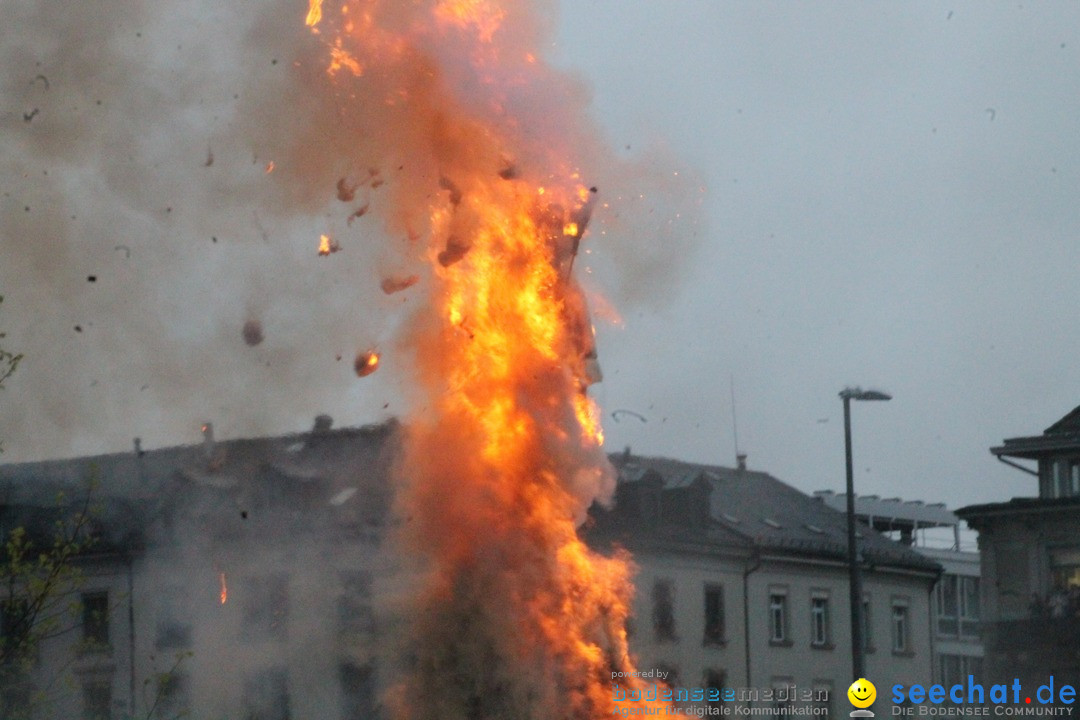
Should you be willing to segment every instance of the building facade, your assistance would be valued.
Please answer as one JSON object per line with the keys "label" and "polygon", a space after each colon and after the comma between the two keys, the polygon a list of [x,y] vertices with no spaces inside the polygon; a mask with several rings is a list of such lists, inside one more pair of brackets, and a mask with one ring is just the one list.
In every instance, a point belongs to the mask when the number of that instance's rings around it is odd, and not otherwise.
{"label": "building facade", "polygon": [[[286,437],[216,442],[208,425],[201,445],[76,459],[0,466],[0,486],[6,494],[0,520],[6,530],[22,522],[14,507],[47,507],[61,489],[74,499],[89,480],[103,543],[79,560],[87,571],[71,595],[65,633],[43,639],[31,680],[37,719],[107,720],[192,718],[262,720],[376,720],[396,629],[395,599],[408,589],[395,585],[399,561],[384,542],[392,531],[392,471],[399,443],[396,425],[331,431],[329,418],[320,418],[311,432]],[[637,570],[634,612],[627,629],[639,669],[661,670],[673,686],[745,689],[747,705],[811,703],[832,713],[846,709],[845,690],[852,680],[844,515],[764,473],[621,455],[612,457],[620,478],[611,508],[593,507],[586,536],[601,552],[620,544],[633,552]],[[939,565],[866,527],[860,531],[865,577],[867,676],[910,684],[931,680],[930,601]]]}
{"label": "building facade", "polygon": [[[904,501],[899,498],[881,498],[873,495],[855,497],[855,514],[861,522],[941,565],[942,573],[933,590],[930,625],[933,651],[933,682],[949,687],[966,681],[969,675],[981,680],[984,651],[982,647],[979,598],[981,584],[979,554],[961,527],[961,519],[941,504],[929,504],[919,501]],[[814,496],[837,511],[846,512],[847,494],[819,490]]]}
{"label": "building facade", "polygon": [[[757,704],[815,704],[830,714],[847,709],[846,691],[853,679],[845,515],[764,473],[623,454],[612,457],[620,477],[614,507],[594,512],[597,521],[589,536],[595,544],[613,543],[630,548],[640,569],[631,639],[640,668],[663,670],[679,684],[694,687],[724,687],[757,693]],[[858,531],[862,556],[867,678],[888,678],[890,683],[927,683],[931,678],[930,606],[932,589],[940,571],[939,564],[864,526]],[[883,693],[875,706],[884,713],[889,699]]]}
{"label": "building facade", "polygon": [[1010,682],[1017,677],[1024,687],[1034,688],[1046,683],[1052,675],[1059,683],[1067,677],[1072,684],[1080,674],[1080,408],[1075,409],[1038,435],[1008,439],[990,451],[1000,460],[1030,475],[1038,496],[964,507],[956,512],[978,531],[983,575],[981,603],[986,653],[984,669],[990,682]]}

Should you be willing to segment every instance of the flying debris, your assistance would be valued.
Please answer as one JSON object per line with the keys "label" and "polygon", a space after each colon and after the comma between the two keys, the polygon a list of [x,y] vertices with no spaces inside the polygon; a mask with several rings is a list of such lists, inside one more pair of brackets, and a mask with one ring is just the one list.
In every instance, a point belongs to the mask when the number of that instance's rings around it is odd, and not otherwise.
{"label": "flying debris", "polygon": [[356,357],[354,364],[354,369],[358,377],[365,377],[375,372],[378,367],[380,358],[378,353],[371,351],[359,353]]}
{"label": "flying debris", "polygon": [[347,219],[347,225],[351,226],[353,220],[362,217],[367,213],[369,208],[369,204],[365,203],[365,204],[353,212]]}
{"label": "flying debris", "polygon": [[357,185],[349,183],[345,177],[341,177],[337,182],[336,188],[337,192],[337,199],[342,202],[351,202],[355,197]]}
{"label": "flying debris", "polygon": [[320,241],[318,249],[318,256],[326,256],[341,250],[340,246],[335,239],[333,240],[324,234],[320,236]]}
{"label": "flying debris", "polygon": [[246,344],[253,347],[258,345],[264,340],[264,336],[261,321],[250,319],[244,323],[242,330],[242,335]]}
{"label": "flying debris", "polygon": [[212,167],[214,160],[212,149],[208,147],[207,157],[204,163],[204,167]]}
{"label": "flying debris", "polygon": [[620,422],[620,417],[625,415],[635,417],[643,423],[647,423],[648,421],[646,417],[632,410],[620,409],[616,409],[611,412],[611,416],[616,422]]}
{"label": "flying debris", "polygon": [[24,122],[28,123],[32,121],[35,116],[40,112],[38,108],[34,108],[33,110],[28,113],[24,112],[23,116]]}
{"label": "flying debris", "polygon": [[996,116],[996,112],[994,108],[987,108],[985,112],[989,115],[989,117],[990,121],[994,121],[994,120]]}
{"label": "flying debris", "polygon": [[451,204],[456,206],[459,205],[462,199],[462,193],[459,187],[450,179],[445,176],[440,176],[439,183],[440,188],[449,192],[450,193],[449,197]]}
{"label": "flying debris", "polygon": [[414,285],[419,282],[419,275],[410,275],[406,277],[393,276],[384,278],[379,285],[385,294],[390,295],[404,290]]}
{"label": "flying debris", "polygon": [[444,267],[448,267],[460,261],[468,252],[470,247],[462,242],[458,236],[454,235],[450,235],[447,239],[445,249],[438,254],[438,262]]}

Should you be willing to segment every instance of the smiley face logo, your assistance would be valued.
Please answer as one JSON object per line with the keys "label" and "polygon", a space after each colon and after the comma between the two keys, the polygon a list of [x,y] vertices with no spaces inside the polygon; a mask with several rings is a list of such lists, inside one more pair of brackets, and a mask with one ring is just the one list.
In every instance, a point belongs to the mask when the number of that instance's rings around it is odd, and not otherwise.
{"label": "smiley face logo", "polygon": [[872,683],[864,678],[860,678],[851,684],[847,692],[849,700],[854,707],[859,708],[866,708],[873,704],[876,698],[876,688]]}

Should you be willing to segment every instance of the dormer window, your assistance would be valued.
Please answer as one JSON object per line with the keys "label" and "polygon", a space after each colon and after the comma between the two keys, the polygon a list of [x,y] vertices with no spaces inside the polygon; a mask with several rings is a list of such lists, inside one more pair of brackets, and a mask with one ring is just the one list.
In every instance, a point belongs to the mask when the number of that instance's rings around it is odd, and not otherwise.
{"label": "dormer window", "polygon": [[1063,458],[1059,457],[1049,459],[1042,463],[1040,475],[1041,497],[1045,499],[1050,499],[1070,497],[1080,497],[1080,458],[1074,457]]}

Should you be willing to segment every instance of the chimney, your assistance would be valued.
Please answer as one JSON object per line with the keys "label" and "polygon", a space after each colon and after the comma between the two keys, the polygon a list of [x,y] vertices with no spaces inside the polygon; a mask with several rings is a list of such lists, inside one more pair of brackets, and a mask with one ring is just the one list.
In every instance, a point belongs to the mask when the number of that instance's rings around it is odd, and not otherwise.
{"label": "chimney", "polygon": [[213,454],[214,448],[214,439],[212,423],[206,421],[201,428],[203,436],[203,447],[204,453],[208,458]]}
{"label": "chimney", "polygon": [[737,470],[742,471],[747,471],[747,454],[743,453],[739,453],[736,457],[737,461]]}
{"label": "chimney", "polygon": [[144,452],[141,447],[141,438],[136,436],[133,440],[134,447],[134,451],[137,457],[141,458],[143,456]]}

